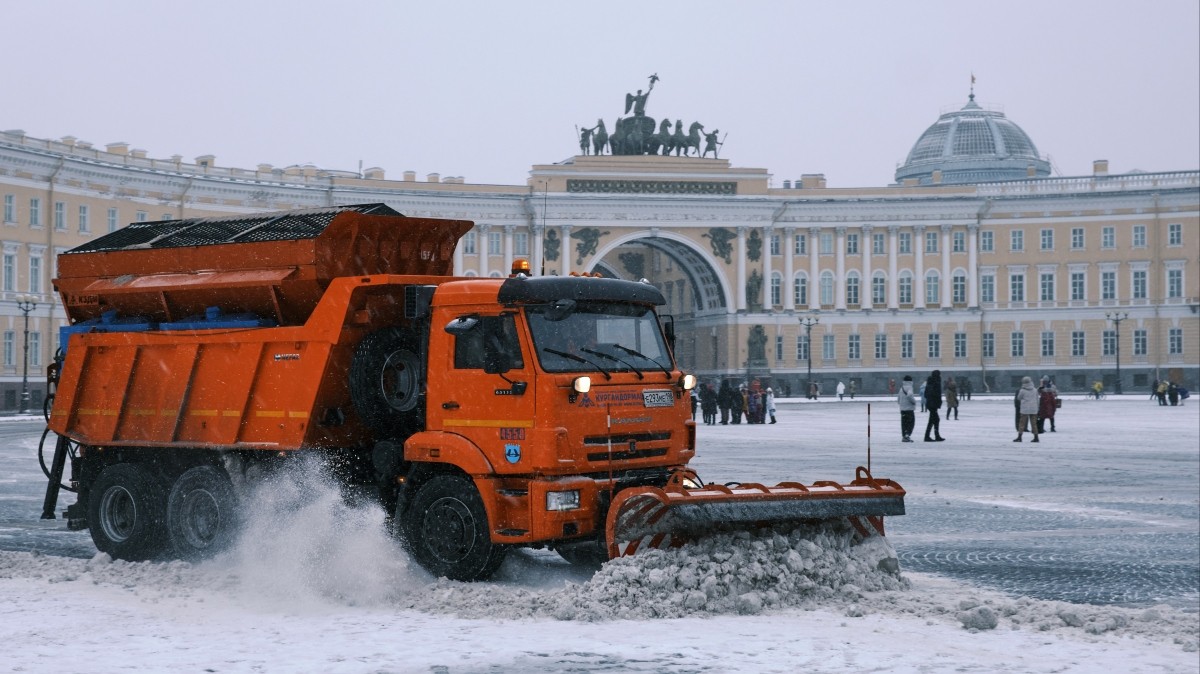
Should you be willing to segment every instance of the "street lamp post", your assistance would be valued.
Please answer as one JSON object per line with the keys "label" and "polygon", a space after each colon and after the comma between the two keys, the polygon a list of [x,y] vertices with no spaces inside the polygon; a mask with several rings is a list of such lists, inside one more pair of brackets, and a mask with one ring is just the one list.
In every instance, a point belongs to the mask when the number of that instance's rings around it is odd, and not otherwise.
{"label": "street lamp post", "polygon": [[24,335],[23,368],[22,388],[19,413],[24,413],[28,412],[29,402],[28,373],[29,359],[29,314],[38,306],[33,295],[23,295],[17,301],[18,309],[24,314]]}
{"label": "street lamp post", "polygon": [[806,331],[807,365],[808,374],[807,375],[807,382],[806,399],[811,396],[813,386],[812,375],[812,353],[813,347],[811,339],[811,333],[813,326],[819,323],[819,318],[814,316],[811,316],[800,319],[801,325],[805,327]]}
{"label": "street lamp post", "polygon": [[1115,394],[1122,394],[1122,387],[1120,369],[1120,323],[1128,318],[1128,312],[1108,312],[1105,317],[1114,323],[1116,335],[1115,337],[1116,345],[1115,353],[1116,359],[1116,375]]}

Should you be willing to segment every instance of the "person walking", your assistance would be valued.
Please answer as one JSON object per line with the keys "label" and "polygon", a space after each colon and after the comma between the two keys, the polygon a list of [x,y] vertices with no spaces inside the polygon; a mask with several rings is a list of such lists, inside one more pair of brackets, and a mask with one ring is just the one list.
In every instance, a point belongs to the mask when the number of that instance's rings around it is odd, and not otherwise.
{"label": "person walking", "polygon": [[717,397],[717,402],[720,412],[721,418],[720,425],[728,425],[733,402],[733,398],[734,392],[728,380],[723,380],[720,385]]}
{"label": "person walking", "polygon": [[1056,407],[1057,393],[1055,388],[1047,376],[1041,380],[1041,385],[1038,389],[1039,399],[1037,426],[1037,432],[1040,434],[1046,432],[1046,422],[1049,421],[1050,428],[1050,432],[1056,432],[1054,419]]}
{"label": "person walking", "polygon": [[901,388],[897,396],[897,402],[900,412],[902,442],[912,443],[911,435],[915,425],[915,415],[916,401],[913,390],[912,376],[906,375],[902,381]]}
{"label": "person walking", "polygon": [[1161,380],[1158,384],[1156,391],[1159,406],[1167,406],[1166,396],[1168,388],[1168,384],[1167,380]]}
{"label": "person walking", "polygon": [[1021,442],[1027,425],[1031,428],[1033,436],[1032,442],[1039,442],[1036,419],[1039,407],[1039,394],[1035,389],[1031,378],[1027,376],[1022,379],[1022,384],[1014,399],[1020,414],[1017,426],[1018,435],[1012,442]]}
{"label": "person walking", "polygon": [[772,388],[768,387],[766,391],[766,411],[770,418],[770,424],[776,424],[776,410],[775,395]]}
{"label": "person walking", "polygon": [[852,380],[849,385],[848,390],[849,395],[852,400],[855,398],[856,390],[857,389],[856,382]]}
{"label": "person walking", "polygon": [[839,401],[843,400],[846,389],[844,382],[839,381],[836,388],[836,392],[838,396]]}
{"label": "person walking", "polygon": [[1167,393],[1168,399],[1170,406],[1177,406],[1179,402],[1179,386],[1173,381],[1169,383]]}
{"label": "person walking", "polygon": [[951,417],[952,412],[956,421],[958,418],[958,407],[959,403],[958,396],[958,389],[956,381],[954,377],[950,377],[945,384],[946,417],[948,421]]}
{"label": "person walking", "polygon": [[972,390],[972,386],[970,378],[964,378],[961,392],[965,395],[965,400],[970,401],[971,400]]}
{"label": "person walking", "polygon": [[[928,412],[928,419],[924,439],[927,442],[935,441],[940,442],[945,440],[940,434],[940,419],[938,410],[942,407],[942,387],[940,370],[934,370],[926,381],[925,391],[923,395],[924,405]],[[934,437],[929,437],[932,431]]]}

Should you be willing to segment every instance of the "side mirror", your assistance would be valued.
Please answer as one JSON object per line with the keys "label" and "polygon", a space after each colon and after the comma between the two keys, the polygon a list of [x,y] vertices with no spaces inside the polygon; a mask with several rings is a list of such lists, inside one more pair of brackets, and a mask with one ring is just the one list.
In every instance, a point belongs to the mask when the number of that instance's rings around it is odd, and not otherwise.
{"label": "side mirror", "polygon": [[664,325],[663,324],[664,335],[672,354],[675,354],[676,340],[676,333],[673,316],[667,315],[662,317]]}
{"label": "side mirror", "polygon": [[474,316],[461,316],[448,323],[444,328],[447,333],[457,336],[463,335],[475,329],[480,323],[479,318]]}
{"label": "side mirror", "polygon": [[559,299],[552,304],[545,312],[545,319],[550,322],[557,322],[563,320],[576,311],[576,301],[569,299]]}

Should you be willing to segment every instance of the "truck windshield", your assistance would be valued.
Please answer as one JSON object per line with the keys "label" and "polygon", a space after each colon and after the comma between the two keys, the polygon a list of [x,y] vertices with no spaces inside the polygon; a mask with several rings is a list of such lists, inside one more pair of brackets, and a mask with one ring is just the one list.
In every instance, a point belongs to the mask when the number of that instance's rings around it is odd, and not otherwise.
{"label": "truck windshield", "polygon": [[551,306],[531,306],[526,309],[530,331],[541,367],[548,372],[581,372],[592,371],[625,372],[662,371],[670,374],[671,359],[654,312],[645,306],[605,302],[578,302],[568,313]]}

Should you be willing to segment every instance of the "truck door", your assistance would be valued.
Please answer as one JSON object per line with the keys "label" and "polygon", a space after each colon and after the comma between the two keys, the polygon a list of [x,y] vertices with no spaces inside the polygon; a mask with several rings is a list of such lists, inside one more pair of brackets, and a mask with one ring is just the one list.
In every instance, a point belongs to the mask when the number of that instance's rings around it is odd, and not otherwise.
{"label": "truck door", "polygon": [[527,354],[514,312],[504,312],[493,315],[473,314],[447,314],[448,322],[444,324],[445,350],[439,355],[431,346],[428,427],[462,435],[481,448],[498,472],[529,472],[528,446],[534,422],[535,402],[531,359]]}

